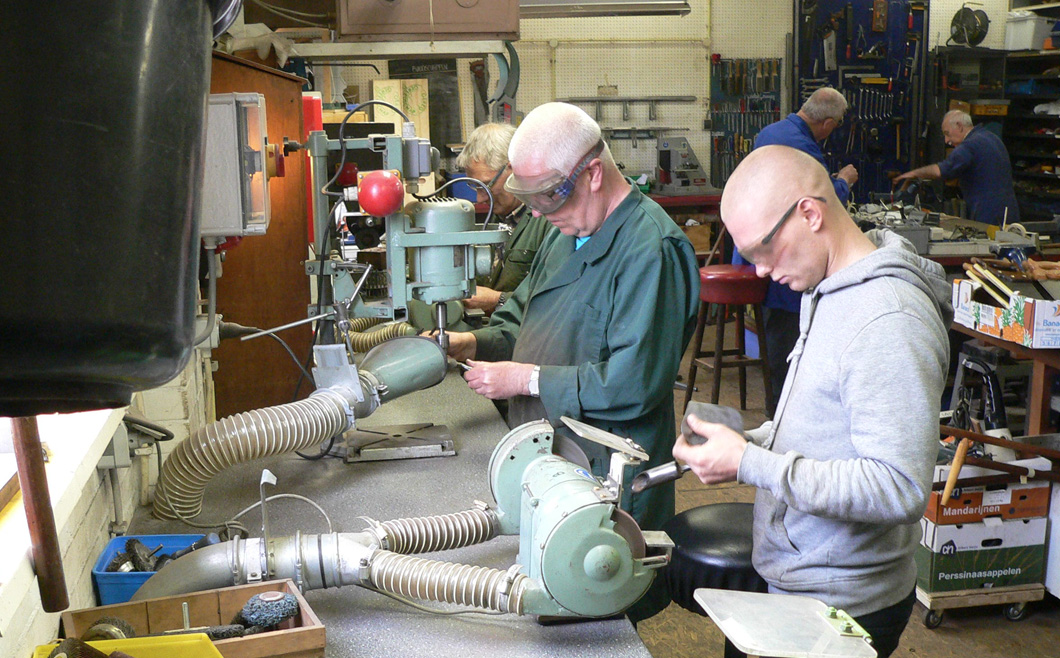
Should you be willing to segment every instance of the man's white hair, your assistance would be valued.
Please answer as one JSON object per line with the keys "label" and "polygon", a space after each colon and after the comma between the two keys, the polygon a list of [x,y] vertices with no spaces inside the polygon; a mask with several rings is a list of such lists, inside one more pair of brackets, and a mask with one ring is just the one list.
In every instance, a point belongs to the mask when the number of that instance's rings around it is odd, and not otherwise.
{"label": "man's white hair", "polygon": [[508,164],[508,151],[510,143],[515,132],[515,127],[509,124],[499,123],[486,123],[474,129],[470,135],[463,149],[457,158],[456,163],[458,168],[465,169],[472,163],[476,162],[493,171],[498,171]]}
{"label": "man's white hair", "polygon": [[[601,130],[596,121],[580,108],[566,103],[550,102],[539,106],[526,115],[511,141],[508,152],[509,160],[515,168],[531,160],[543,161],[546,167],[565,174],[571,171],[577,164],[601,139]],[[599,158],[606,164],[614,167],[614,161],[606,144]]]}
{"label": "man's white hair", "polygon": [[969,130],[973,125],[973,122],[971,116],[963,110],[956,109],[947,112],[943,119],[943,124],[949,124],[955,127],[962,127]]}
{"label": "man's white hair", "polygon": [[829,118],[839,121],[845,114],[848,107],[848,103],[843,94],[831,87],[826,87],[814,91],[801,108],[800,112],[814,122],[821,122]]}

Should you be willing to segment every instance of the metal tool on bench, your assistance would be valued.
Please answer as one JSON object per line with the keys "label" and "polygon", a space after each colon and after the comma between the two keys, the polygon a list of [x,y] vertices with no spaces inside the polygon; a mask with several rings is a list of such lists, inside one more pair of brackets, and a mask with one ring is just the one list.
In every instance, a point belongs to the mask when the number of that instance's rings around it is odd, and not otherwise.
{"label": "metal tool on bench", "polygon": [[[692,401],[688,405],[684,419],[682,420],[681,433],[685,435],[690,445],[700,445],[706,442],[705,438],[692,432],[688,424],[688,417],[693,416],[703,421],[722,424],[739,433],[743,434],[743,421],[739,411],[729,407],[696,401]],[[689,470],[690,466],[673,461],[642,472],[633,478],[631,489],[635,494],[655,486],[678,479]]]}
{"label": "metal tool on bench", "polygon": [[[378,522],[367,519],[368,527],[361,532],[277,537],[264,530],[262,538],[239,539],[198,550],[166,566],[142,586],[132,600],[141,600],[261,580],[291,578],[302,591],[355,585],[407,597],[506,613],[561,617],[607,617],[621,612],[637,601],[649,588],[657,570],[668,563],[673,544],[664,532],[642,531],[632,517],[621,509],[624,469],[642,463],[648,456],[637,444],[568,418],[562,420],[582,436],[614,450],[607,478],[596,478],[583,467],[554,453],[554,428],[544,420],[522,424],[503,437],[492,454],[487,472],[496,507],[477,502],[473,509],[446,515]],[[503,570],[418,558],[414,554],[456,549],[488,541],[499,535],[519,535],[518,562]]]}

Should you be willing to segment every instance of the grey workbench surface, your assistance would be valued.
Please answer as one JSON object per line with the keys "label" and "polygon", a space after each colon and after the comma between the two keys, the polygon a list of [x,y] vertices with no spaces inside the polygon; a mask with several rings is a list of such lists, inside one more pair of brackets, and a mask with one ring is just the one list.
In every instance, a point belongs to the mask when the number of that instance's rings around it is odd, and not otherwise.
{"label": "grey workbench surface", "polygon": [[[451,513],[471,508],[475,499],[493,503],[488,481],[488,462],[494,446],[508,430],[491,402],[471,392],[458,373],[452,371],[440,385],[391,402],[357,424],[363,429],[392,424],[430,422],[449,425],[458,455],[453,457],[347,464],[335,457],[310,462],[288,454],[239,465],[222,473],[208,486],[201,520],[211,522],[225,519],[257,501],[261,468],[268,467],[279,479],[271,493],[296,493],[313,499],[330,514],[335,531],[357,531],[366,527],[358,517],[365,516],[378,520]],[[626,617],[542,627],[532,617],[472,615],[440,616],[416,610],[376,593],[356,587],[306,592],[305,598],[327,627],[327,657],[380,656],[476,656],[623,657],[651,657]],[[281,499],[270,503],[269,514],[272,535],[328,532],[320,513],[299,500]],[[518,537],[500,537],[484,544],[424,557],[505,569],[516,561]],[[132,534],[183,533],[189,530],[183,523],[154,519],[147,508],[139,509],[131,525]],[[254,536],[260,535],[260,515],[256,509],[243,518]]]}

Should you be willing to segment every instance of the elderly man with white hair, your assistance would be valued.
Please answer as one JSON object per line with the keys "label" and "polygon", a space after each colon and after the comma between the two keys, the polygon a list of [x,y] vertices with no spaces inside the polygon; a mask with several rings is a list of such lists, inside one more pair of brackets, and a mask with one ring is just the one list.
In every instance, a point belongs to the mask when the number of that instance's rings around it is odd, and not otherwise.
{"label": "elderly man with white hair", "polygon": [[[509,426],[545,418],[556,428],[558,444],[571,439],[583,449],[593,473],[604,476],[610,463],[606,448],[571,435],[559,419],[566,415],[641,444],[651,459],[636,471],[626,472],[627,484],[638,471],[669,461],[675,434],[673,386],[684,351],[693,332],[698,302],[699,278],[693,246],[668,215],[622,176],[601,136],[600,126],[580,108],[562,103],[547,103],[530,112],[517,130],[509,150],[512,174],[504,187],[558,229],[547,235],[524,281],[482,330],[450,334],[450,354],[473,367],[464,375],[473,390],[491,399],[509,399]],[[674,489],[672,482],[632,496],[627,485],[622,505],[644,529],[657,529],[674,514]],[[669,598],[657,588],[629,611],[634,622],[664,608]]]}
{"label": "elderly man with white hair", "polygon": [[[487,123],[475,128],[457,159],[457,166],[464,170],[467,176],[483,182],[489,187],[494,200],[494,216],[488,220],[499,222],[511,231],[508,239],[498,251],[498,257],[489,275],[480,280],[475,295],[464,302],[465,306],[491,313],[504,302],[527,275],[535,254],[551,226],[543,217],[532,215],[529,208],[503,187],[511,173],[508,164],[508,149],[516,127],[509,124]],[[486,191],[476,186],[479,203],[487,201]]]}
{"label": "elderly man with white hair", "polygon": [[957,179],[971,219],[988,224],[998,225],[1020,221],[1019,208],[1015,195],[1009,154],[1002,140],[995,134],[980,126],[974,126],[970,115],[961,110],[952,110],[945,115],[941,126],[945,143],[955,148],[942,162],[913,169],[894,178],[894,183],[916,179]]}

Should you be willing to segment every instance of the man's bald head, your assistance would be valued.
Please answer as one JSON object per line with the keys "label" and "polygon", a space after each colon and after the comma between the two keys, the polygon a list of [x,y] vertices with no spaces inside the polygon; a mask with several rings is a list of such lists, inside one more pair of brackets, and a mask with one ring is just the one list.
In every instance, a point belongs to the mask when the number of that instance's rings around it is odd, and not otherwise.
{"label": "man's bald head", "polygon": [[[551,102],[540,105],[525,116],[511,141],[508,152],[509,160],[515,169],[519,169],[531,163],[543,164],[545,168],[567,173],[580,161],[583,156],[601,141],[602,133],[599,124],[582,109],[569,103]],[[599,159],[612,166],[614,162],[606,145]]]}
{"label": "man's bald head", "polygon": [[829,118],[837,121],[843,118],[848,108],[848,103],[842,93],[831,87],[826,87],[815,90],[800,109],[800,112],[812,121],[821,122]]}
{"label": "man's bald head", "polygon": [[825,198],[829,204],[839,204],[829,175],[815,158],[799,150],[785,146],[772,145],[756,149],[745,158],[726,182],[721,203],[721,212],[724,223],[732,230],[730,224],[744,226],[750,229],[761,227],[763,233],[769,230],[788,206],[801,196],[819,196]]}

